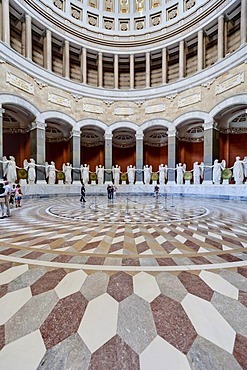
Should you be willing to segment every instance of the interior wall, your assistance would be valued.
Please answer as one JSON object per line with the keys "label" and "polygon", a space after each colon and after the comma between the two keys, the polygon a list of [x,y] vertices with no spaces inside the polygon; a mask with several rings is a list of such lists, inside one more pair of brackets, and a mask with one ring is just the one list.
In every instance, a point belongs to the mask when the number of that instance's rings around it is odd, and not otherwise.
{"label": "interior wall", "polygon": [[14,156],[18,167],[22,167],[24,159],[30,159],[30,137],[29,133],[21,134],[7,134],[7,133],[3,135],[3,155],[7,157],[7,158],[10,156]]}
{"label": "interior wall", "polygon": [[102,146],[89,147],[81,146],[81,164],[88,164],[91,172],[95,172],[96,167],[97,165],[101,165],[104,166],[104,145],[100,145]]}
{"label": "interior wall", "polygon": [[136,158],[135,147],[129,148],[118,148],[113,146],[112,151],[112,163],[114,167],[117,163],[121,168],[121,172],[127,172],[127,166],[131,165],[135,166],[136,164]]}
{"label": "interior wall", "polygon": [[234,164],[236,156],[240,156],[241,160],[242,158],[243,160],[244,156],[247,156],[247,134],[230,134],[229,137],[229,163],[231,167]]}
{"label": "interior wall", "polygon": [[144,157],[143,155],[144,161],[143,165],[144,164],[152,165],[153,172],[157,172],[159,169],[159,165],[163,163],[164,165],[168,163],[168,146],[156,147],[145,145],[144,146]]}
{"label": "interior wall", "polygon": [[46,142],[46,160],[49,164],[52,161],[56,162],[55,163],[56,169],[61,170],[62,168],[63,163],[70,162],[70,145],[69,141],[65,141],[67,142]]}
{"label": "interior wall", "polygon": [[198,161],[199,163],[203,162],[203,154],[204,150],[203,145],[203,141],[195,143],[191,142],[180,141],[179,144],[178,154],[179,153],[178,159],[179,157],[179,162],[187,164],[186,165],[186,169],[189,170],[193,169],[193,166],[194,162]]}

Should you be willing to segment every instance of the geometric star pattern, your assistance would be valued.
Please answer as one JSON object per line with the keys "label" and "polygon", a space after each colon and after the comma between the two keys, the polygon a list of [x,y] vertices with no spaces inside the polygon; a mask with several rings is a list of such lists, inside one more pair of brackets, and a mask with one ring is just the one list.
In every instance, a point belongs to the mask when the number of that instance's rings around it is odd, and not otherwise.
{"label": "geometric star pattern", "polygon": [[0,252],[0,363],[2,369],[50,369],[54,370],[77,369],[139,369],[143,370],[158,369],[220,369],[229,370],[246,369],[247,359],[247,213],[241,201],[238,207],[235,202],[183,199],[162,199],[158,201],[150,197],[133,197],[133,208],[129,200],[127,212],[125,198],[119,196],[109,205],[111,220],[107,214],[108,203],[104,196],[97,199],[88,197],[85,207],[80,205],[77,198],[47,199],[24,199],[22,209],[13,209],[11,217],[1,220]]}

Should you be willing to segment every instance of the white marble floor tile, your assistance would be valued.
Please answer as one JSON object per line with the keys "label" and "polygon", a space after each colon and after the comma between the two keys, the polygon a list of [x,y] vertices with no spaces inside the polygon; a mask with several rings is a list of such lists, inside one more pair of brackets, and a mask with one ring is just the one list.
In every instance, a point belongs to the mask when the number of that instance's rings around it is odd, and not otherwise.
{"label": "white marble floor tile", "polygon": [[38,366],[46,351],[46,349],[41,335],[39,330],[25,336],[5,346],[0,353],[0,362],[2,370],[35,370]]}
{"label": "white marble floor tile", "polygon": [[169,254],[182,254],[182,251],[177,248],[176,248],[172,250]]}
{"label": "white marble floor tile", "polygon": [[79,334],[89,349],[92,353],[105,343],[115,335],[116,335],[117,327],[118,309],[119,305],[118,302],[106,293],[89,302],[85,312],[81,323],[78,329]]}
{"label": "white marble floor tile", "polygon": [[55,290],[59,298],[61,299],[80,290],[82,285],[87,277],[87,275],[84,271],[80,270],[69,273],[65,276],[59,283],[56,287]]}
{"label": "white marble floor tile", "polygon": [[161,244],[167,241],[168,240],[161,235],[160,235],[154,239],[159,243],[160,244]]}
{"label": "white marble floor tile", "polygon": [[123,241],[124,241],[124,236],[118,236],[120,237],[113,238],[111,244],[119,243]]}
{"label": "white marble floor tile", "polygon": [[160,289],[159,288],[156,280],[154,276],[151,276],[151,275],[144,272],[140,272],[142,273],[139,273],[133,277],[133,281],[134,293],[149,302],[153,301],[160,293]]}
{"label": "white marble floor tile", "polygon": [[10,282],[27,271],[28,269],[28,265],[19,265],[21,266],[16,266],[9,269],[1,273],[0,274],[0,285],[5,284]]}
{"label": "white marble floor tile", "polygon": [[238,300],[239,292],[239,290],[234,286],[224,279],[219,275],[211,272],[205,271],[201,271],[199,275],[202,280],[215,291],[216,291],[224,295],[234,299]]}
{"label": "white marble floor tile", "polygon": [[189,363],[185,355],[178,350],[159,336],[157,336],[140,355],[140,370],[191,370]]}
{"label": "white marble floor tile", "polygon": [[198,334],[230,353],[232,353],[236,334],[232,328],[227,322],[213,306],[210,302],[202,299],[191,294],[187,294],[181,303],[188,316],[196,330]]}
{"label": "white marble floor tile", "polygon": [[205,237],[204,237],[201,235],[195,233],[191,236],[194,238],[199,240],[203,242],[205,242]]}
{"label": "white marble floor tile", "polygon": [[145,238],[142,236],[140,236],[134,239],[135,241],[135,243],[136,245],[141,243],[144,242],[145,242]]}
{"label": "white marble floor tile", "polygon": [[5,323],[22,307],[32,296],[30,286],[25,288],[21,289],[8,293],[0,299],[0,325],[6,324]]}

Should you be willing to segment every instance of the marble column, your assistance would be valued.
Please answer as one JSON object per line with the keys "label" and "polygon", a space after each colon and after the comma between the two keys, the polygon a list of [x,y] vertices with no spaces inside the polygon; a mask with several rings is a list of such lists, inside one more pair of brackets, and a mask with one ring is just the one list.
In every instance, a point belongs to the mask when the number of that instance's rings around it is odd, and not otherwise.
{"label": "marble column", "polygon": [[[204,157],[203,161],[205,166],[212,166],[215,159],[219,159],[219,133],[217,129],[216,130],[217,124],[213,121],[209,121],[211,122],[206,122],[203,124],[204,132]],[[207,183],[211,184],[212,182],[212,169],[206,168],[205,169],[204,175],[204,179],[203,183]]]}
{"label": "marble column", "polygon": [[[2,161],[3,153],[3,114],[5,111],[2,107],[0,103],[0,158]],[[0,179],[4,178],[3,177],[3,167],[1,162],[0,164]]]}
{"label": "marble column", "polygon": [[150,52],[147,52],[146,55],[146,88],[149,88],[150,86],[150,76],[151,78],[150,73]]}
{"label": "marble column", "polygon": [[117,89],[118,89],[119,85],[118,80],[119,82],[119,67],[118,63],[119,63],[118,55],[116,54],[114,54],[114,88]]}
{"label": "marble column", "polygon": [[26,34],[26,43],[25,41],[26,49],[26,58],[32,60],[32,19],[30,15],[26,14],[25,16]]}
{"label": "marble column", "polygon": [[34,159],[36,163],[36,165],[42,165],[37,167],[37,183],[46,183],[45,178],[45,169],[44,167],[46,159],[45,147],[46,145],[45,133],[46,123],[44,122],[40,122],[36,121],[31,124],[30,137],[30,158]]}
{"label": "marble column", "polygon": [[184,78],[185,76],[185,45],[184,40],[181,40],[179,43],[179,78]]}
{"label": "marble column", "polygon": [[65,40],[64,42],[63,59],[63,67],[64,77],[69,79],[70,77],[70,49],[69,51],[70,45],[68,40]]}
{"label": "marble column", "polygon": [[241,31],[241,45],[247,42],[247,0],[241,0],[241,23],[240,27]]}
{"label": "marble column", "polygon": [[2,0],[2,39],[4,43],[10,44],[10,26],[9,7],[9,0]]}
{"label": "marble column", "polygon": [[98,87],[103,87],[103,57],[102,52],[99,52],[98,55]]}
{"label": "marble column", "polygon": [[86,48],[82,48],[82,82],[83,84],[87,84],[87,50]]}
{"label": "marble column", "polygon": [[167,82],[167,50],[168,49],[164,48],[162,50],[162,84],[166,84]]}
{"label": "marble column", "polygon": [[204,34],[203,30],[200,30],[198,33],[198,53],[197,57],[198,61],[198,65],[197,70],[200,71],[204,68]]}
{"label": "marble column", "polygon": [[44,63],[45,61],[45,68],[49,71],[53,70],[52,69],[52,34],[50,30],[46,29],[46,34],[44,48],[45,46],[45,52],[44,54],[45,58]]}
{"label": "marble column", "polygon": [[[70,147],[70,163],[72,163],[72,167],[74,168],[78,168],[79,169],[81,164],[80,162],[81,154],[80,135],[80,130],[73,129],[71,132]],[[80,170],[73,170],[73,183],[80,181]]]}
{"label": "marble column", "polygon": [[220,15],[218,19],[218,46],[217,44],[218,52],[218,60],[219,60],[223,59],[224,55],[224,15]]}
{"label": "marble column", "polygon": [[[173,129],[168,130],[168,168],[172,168],[170,169],[176,168],[176,164],[178,163],[178,153],[177,146],[178,148],[177,130],[173,128]],[[168,183],[171,184],[175,184],[175,174],[176,176],[175,170],[169,170],[168,173]]]}
{"label": "marble column", "polygon": [[143,141],[144,135],[142,131],[138,132],[137,132],[135,136],[136,138],[136,176],[135,183],[138,184],[143,184],[143,171],[142,173],[143,165]]}
{"label": "marble column", "polygon": [[[104,137],[105,139],[105,164],[104,166],[106,170],[108,170],[112,168],[112,133],[105,133]],[[108,171],[106,172],[105,173],[105,182],[108,183],[112,181],[112,174]]]}
{"label": "marble column", "polygon": [[134,89],[134,56],[132,53],[130,56],[130,89]]}

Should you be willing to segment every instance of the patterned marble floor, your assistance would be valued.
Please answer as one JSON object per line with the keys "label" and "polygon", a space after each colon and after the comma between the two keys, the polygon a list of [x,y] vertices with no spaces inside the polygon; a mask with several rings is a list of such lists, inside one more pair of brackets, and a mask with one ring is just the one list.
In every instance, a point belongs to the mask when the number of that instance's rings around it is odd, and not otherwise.
{"label": "patterned marble floor", "polygon": [[247,369],[247,202],[235,201],[167,197],[120,197],[108,202],[105,196],[95,197],[91,196],[84,205],[75,198],[63,198],[23,199],[22,208],[12,210],[11,218],[0,219],[0,368],[4,370],[64,369],[117,370],[174,370],[187,369],[224,370]]}

